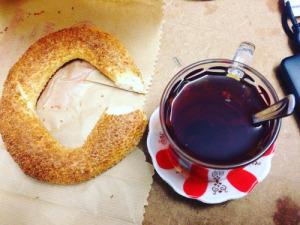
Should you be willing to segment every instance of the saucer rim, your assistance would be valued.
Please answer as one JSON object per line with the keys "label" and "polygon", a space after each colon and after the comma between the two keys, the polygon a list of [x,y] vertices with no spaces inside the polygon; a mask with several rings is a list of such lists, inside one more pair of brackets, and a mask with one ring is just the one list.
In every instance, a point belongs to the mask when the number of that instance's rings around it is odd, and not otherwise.
{"label": "saucer rim", "polygon": [[[209,201],[201,199],[201,196],[197,198],[195,198],[191,197],[184,193],[183,192],[180,188],[174,185],[173,184],[169,177],[160,171],[164,169],[163,168],[159,168],[159,166],[155,158],[155,152],[152,150],[150,150],[150,139],[153,135],[153,123],[154,117],[156,113],[159,113],[159,107],[157,107],[152,113],[149,119],[149,126],[146,143],[147,144],[147,148],[149,153],[155,170],[162,179],[178,194],[189,199],[191,199],[199,201],[206,204],[218,204],[223,203],[227,201],[239,199],[244,197],[249,194],[256,188],[257,184],[261,183],[267,176],[270,172],[271,171],[273,154],[266,156],[264,157],[270,157],[270,161],[268,163],[268,167],[264,168],[264,173],[259,178],[255,176],[257,178],[257,182],[249,192],[240,192],[239,190],[240,195],[227,195],[225,196],[229,197],[224,200],[224,198],[214,198],[215,201]],[[208,181],[209,184],[213,181]],[[235,170],[233,169],[228,169],[231,170]],[[202,195],[205,195],[205,191],[204,194]],[[227,180],[226,177],[225,180]]]}

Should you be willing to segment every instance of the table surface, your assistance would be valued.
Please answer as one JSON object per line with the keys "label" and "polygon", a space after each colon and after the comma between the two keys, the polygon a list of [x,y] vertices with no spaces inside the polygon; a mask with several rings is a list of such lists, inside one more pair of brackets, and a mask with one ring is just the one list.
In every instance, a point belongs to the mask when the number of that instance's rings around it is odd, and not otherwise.
{"label": "table surface", "polygon": [[[255,43],[256,49],[253,66],[268,78],[281,98],[284,94],[276,76],[280,62],[284,58],[292,54],[287,37],[282,29],[280,19],[280,8],[277,0],[262,0],[240,1],[229,0],[217,1],[191,1],[176,0],[166,1],[165,10],[165,19],[161,42],[161,48],[151,89],[146,104],[146,110],[150,113],[157,107],[164,87],[168,81],[181,67],[174,62],[174,57],[178,58],[183,66],[199,60],[210,58],[231,58],[240,42],[247,41]],[[217,205],[206,205],[194,200],[186,199],[178,195],[156,174],[148,200],[148,204],[144,217],[144,225],[160,224],[164,225],[183,224],[232,224],[288,224],[295,225],[300,223],[300,144],[299,127],[294,117],[284,118],[278,141],[271,171],[267,178],[261,183],[248,195],[243,199],[231,201]],[[143,145],[146,153],[145,139]]]}

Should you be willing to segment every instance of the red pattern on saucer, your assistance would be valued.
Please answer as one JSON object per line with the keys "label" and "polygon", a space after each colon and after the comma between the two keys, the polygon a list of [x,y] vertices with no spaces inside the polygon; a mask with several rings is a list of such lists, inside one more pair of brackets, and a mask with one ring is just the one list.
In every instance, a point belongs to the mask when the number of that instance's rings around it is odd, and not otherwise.
{"label": "red pattern on saucer", "polygon": [[164,169],[173,169],[179,165],[179,164],[177,160],[173,155],[171,151],[172,151],[170,147],[169,147],[165,149],[161,149],[158,153],[157,151],[156,158],[156,160],[159,166]]}
{"label": "red pattern on saucer", "polygon": [[189,170],[182,168],[178,160],[174,155],[166,138],[162,131],[159,118],[159,112],[157,108],[150,118],[149,127],[149,131],[147,141],[148,150],[150,154],[156,171],[177,193],[185,197],[196,199],[203,202],[212,204],[216,203],[220,203],[231,199],[235,199],[243,197],[253,190],[254,187],[266,177],[270,170],[271,166],[271,161],[275,149],[274,145],[259,159],[253,163],[244,167],[230,170],[214,170],[192,165]]}
{"label": "red pattern on saucer", "polygon": [[235,169],[230,171],[227,176],[228,181],[237,189],[242,192],[244,192],[246,193],[251,191],[255,186],[258,182],[256,176],[251,173],[247,171],[242,168],[238,169]]}
{"label": "red pattern on saucer", "polygon": [[[208,169],[204,168],[197,168],[196,166],[192,166],[189,176],[186,179],[183,185],[183,189],[186,194],[193,198],[198,198],[204,194],[207,188],[208,184]],[[198,178],[201,177],[201,179]]]}

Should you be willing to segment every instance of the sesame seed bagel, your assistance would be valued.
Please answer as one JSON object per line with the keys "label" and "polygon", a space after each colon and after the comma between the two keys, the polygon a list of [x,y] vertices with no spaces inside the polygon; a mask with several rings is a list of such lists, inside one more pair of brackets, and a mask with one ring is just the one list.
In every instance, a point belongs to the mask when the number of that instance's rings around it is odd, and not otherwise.
{"label": "sesame seed bagel", "polygon": [[125,49],[120,42],[109,34],[104,33],[93,27],[87,26],[78,26],[64,29],[46,36],[34,43],[10,70],[4,85],[0,107],[0,132],[5,145],[8,151],[24,172],[24,173],[41,181],[58,184],[71,184],[85,181],[94,177],[108,169],[117,163],[129,153],[138,143],[145,129],[147,122],[145,115],[140,109],[129,113],[116,115],[107,113],[103,114],[87,138],[82,147],[76,148],[67,148],[54,139],[39,118],[36,112],[36,104],[41,93],[55,72],[67,62],[77,59],[81,59],[87,61],[115,83],[119,87],[138,92],[144,92],[143,82],[139,71]]}

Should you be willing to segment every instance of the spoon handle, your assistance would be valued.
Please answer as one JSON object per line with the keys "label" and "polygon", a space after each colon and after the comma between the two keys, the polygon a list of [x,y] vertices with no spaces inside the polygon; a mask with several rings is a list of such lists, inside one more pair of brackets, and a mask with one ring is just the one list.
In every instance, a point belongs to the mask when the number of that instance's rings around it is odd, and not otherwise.
{"label": "spoon handle", "polygon": [[294,110],[295,106],[295,98],[293,94],[289,94],[291,95],[288,95],[279,101],[265,109],[253,115],[252,120],[254,124],[260,123],[266,121],[279,118],[285,117],[292,114]]}

